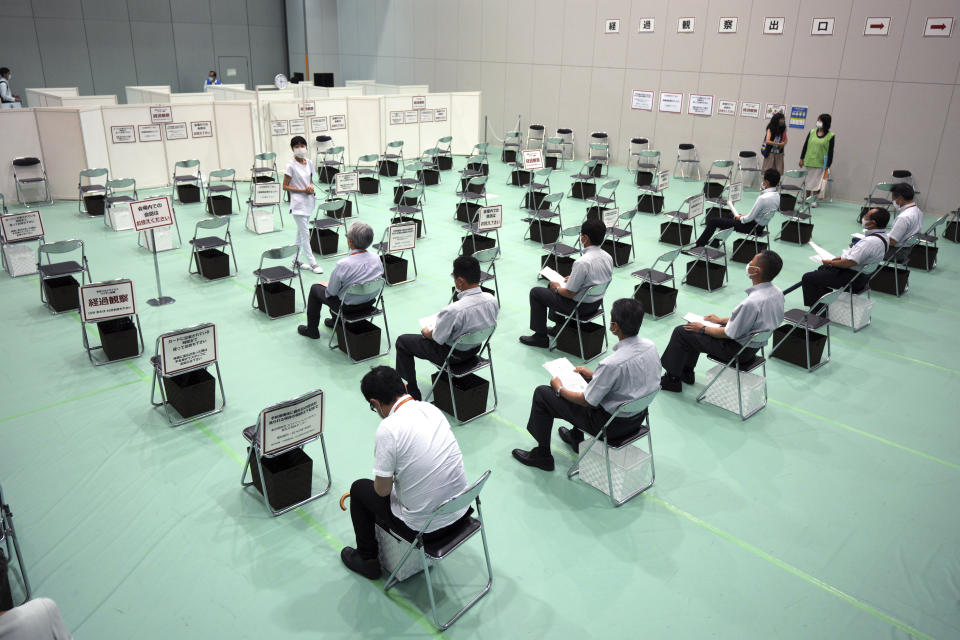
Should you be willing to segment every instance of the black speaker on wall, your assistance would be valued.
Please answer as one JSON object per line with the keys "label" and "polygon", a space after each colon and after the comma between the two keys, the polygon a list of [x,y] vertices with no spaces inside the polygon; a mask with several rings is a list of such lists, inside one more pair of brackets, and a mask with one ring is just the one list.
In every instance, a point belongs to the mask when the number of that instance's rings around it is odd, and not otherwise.
{"label": "black speaker on wall", "polygon": [[314,73],[314,85],[324,87],[334,87],[334,73]]}
{"label": "black speaker on wall", "polygon": [[289,81],[294,84],[297,84],[304,81],[304,74],[300,72],[295,72],[290,75]]}

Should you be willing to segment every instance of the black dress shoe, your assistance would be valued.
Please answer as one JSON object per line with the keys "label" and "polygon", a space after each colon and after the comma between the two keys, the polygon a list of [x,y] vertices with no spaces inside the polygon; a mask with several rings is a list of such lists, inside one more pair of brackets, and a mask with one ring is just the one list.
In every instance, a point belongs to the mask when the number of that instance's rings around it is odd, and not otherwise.
{"label": "black dress shoe", "polygon": [[695,384],[695,372],[691,369],[682,371],[681,380],[684,384],[691,385]]}
{"label": "black dress shoe", "polygon": [[324,323],[325,327],[333,329],[335,322],[334,318],[325,318]]}
{"label": "black dress shoe", "polygon": [[341,559],[345,566],[351,570],[369,579],[373,580],[378,579],[381,575],[381,567],[378,559],[364,559],[353,547],[344,547],[341,552]]}
{"label": "black dress shoe", "polygon": [[673,392],[682,392],[682,381],[678,378],[673,377],[668,374],[664,374],[661,378],[660,386],[662,390]]}
{"label": "black dress shoe", "polygon": [[537,333],[527,336],[520,336],[519,341],[523,344],[529,346],[545,348],[549,346],[549,339],[547,335],[543,334],[535,334]]}
{"label": "black dress shoe", "polygon": [[512,452],[513,457],[523,464],[529,466],[539,468],[546,471],[554,471],[554,459],[552,455],[540,455],[536,448],[529,451],[515,448]]}
{"label": "black dress shoe", "polygon": [[306,325],[300,325],[297,330],[300,335],[313,339],[317,339],[320,337],[319,332],[315,329],[311,329]]}
{"label": "black dress shoe", "polygon": [[569,429],[565,427],[559,427],[558,433],[561,440],[569,445],[575,453],[579,453],[579,446],[584,440],[583,432],[578,429]]}

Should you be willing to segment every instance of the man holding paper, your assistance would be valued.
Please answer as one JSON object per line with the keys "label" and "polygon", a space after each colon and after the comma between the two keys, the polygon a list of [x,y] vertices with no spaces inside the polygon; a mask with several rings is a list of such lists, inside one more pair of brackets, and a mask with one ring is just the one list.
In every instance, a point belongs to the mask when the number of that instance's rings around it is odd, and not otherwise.
{"label": "man holding paper", "polygon": [[583,313],[590,313],[598,308],[602,300],[602,296],[587,296],[586,291],[599,284],[606,283],[612,279],[613,261],[609,254],[600,248],[606,233],[606,225],[598,219],[587,219],[581,226],[581,238],[582,254],[574,263],[570,276],[565,279],[551,269],[545,269],[540,273],[549,279],[547,287],[535,287],[530,290],[530,328],[534,334],[518,338],[522,344],[538,347],[549,347],[547,323],[548,311],[554,310],[564,313],[571,313],[582,295],[583,301],[580,308]]}
{"label": "man holding paper", "polygon": [[[514,449],[511,454],[522,464],[548,471],[554,470],[554,460],[550,450],[550,443],[553,421],[558,418],[572,424],[572,429],[561,427],[558,431],[561,438],[577,453],[585,432],[596,436],[620,405],[643,397],[657,390],[660,361],[653,341],[637,337],[644,315],[643,306],[636,300],[625,298],[616,300],[611,309],[610,330],[619,340],[611,355],[601,361],[595,372],[581,366],[574,368],[564,359],[566,371],[556,366],[560,361],[554,361],[544,366],[554,374],[549,385],[538,386],[534,391],[527,429],[538,443],[532,450]],[[619,438],[638,428],[642,424],[643,414],[628,415],[622,413],[608,427],[608,437]]]}
{"label": "man holding paper", "polygon": [[[712,314],[705,316],[699,321],[691,321],[675,328],[661,361],[665,372],[661,379],[661,389],[673,392],[681,392],[683,383],[693,385],[695,380],[694,370],[701,353],[705,353],[720,360],[729,361],[758,333],[775,330],[781,323],[784,316],[784,294],[771,283],[782,268],[782,260],[776,252],[765,250],[755,256],[746,267],[746,273],[753,285],[746,289],[747,297],[733,311],[729,318],[721,318]],[[747,349],[741,355],[741,361],[752,359],[756,349]]]}
{"label": "man holding paper", "polygon": [[755,229],[757,219],[763,220],[769,214],[779,209],[780,205],[780,196],[776,188],[780,181],[780,173],[775,169],[771,168],[766,170],[763,175],[762,184],[763,189],[750,212],[745,215],[738,215],[732,202],[728,199],[726,204],[734,214],[734,218],[726,218],[716,217],[707,222],[704,230],[696,241],[695,247],[705,247],[717,229],[733,228],[740,233],[750,233]]}
{"label": "man holding paper", "polygon": [[[480,286],[481,270],[479,262],[472,256],[460,256],[453,261],[454,286],[457,291],[457,300],[445,307],[434,316],[420,320],[422,327],[420,334],[406,334],[399,336],[396,342],[396,370],[406,382],[407,391],[415,400],[420,401],[422,396],[417,384],[415,368],[415,358],[427,359],[440,367],[448,356],[455,342],[463,336],[496,325],[499,311],[499,306],[494,296],[482,290]],[[457,350],[450,356],[452,364],[466,362],[476,357],[479,346],[468,350]]]}

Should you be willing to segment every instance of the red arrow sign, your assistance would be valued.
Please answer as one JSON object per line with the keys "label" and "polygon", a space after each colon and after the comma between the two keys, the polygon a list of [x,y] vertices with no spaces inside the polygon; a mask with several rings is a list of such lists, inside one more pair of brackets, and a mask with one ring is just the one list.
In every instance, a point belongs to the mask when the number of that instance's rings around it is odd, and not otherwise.
{"label": "red arrow sign", "polygon": [[933,24],[935,25],[930,25],[930,29],[934,29],[945,30],[946,28],[946,24]]}
{"label": "red arrow sign", "polygon": [[880,23],[876,24],[871,24],[870,23],[869,28],[874,29],[880,29],[884,28],[884,24],[878,24]]}

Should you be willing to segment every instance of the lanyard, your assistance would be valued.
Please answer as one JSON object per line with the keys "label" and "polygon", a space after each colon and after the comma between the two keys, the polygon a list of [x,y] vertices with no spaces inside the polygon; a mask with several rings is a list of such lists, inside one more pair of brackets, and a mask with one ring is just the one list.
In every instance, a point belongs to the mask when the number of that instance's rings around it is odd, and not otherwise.
{"label": "lanyard", "polygon": [[351,256],[367,252],[364,250],[356,250],[350,253]]}
{"label": "lanyard", "polygon": [[399,409],[402,405],[409,401],[413,400],[412,396],[408,395],[397,403],[392,409],[391,413],[395,414]]}

